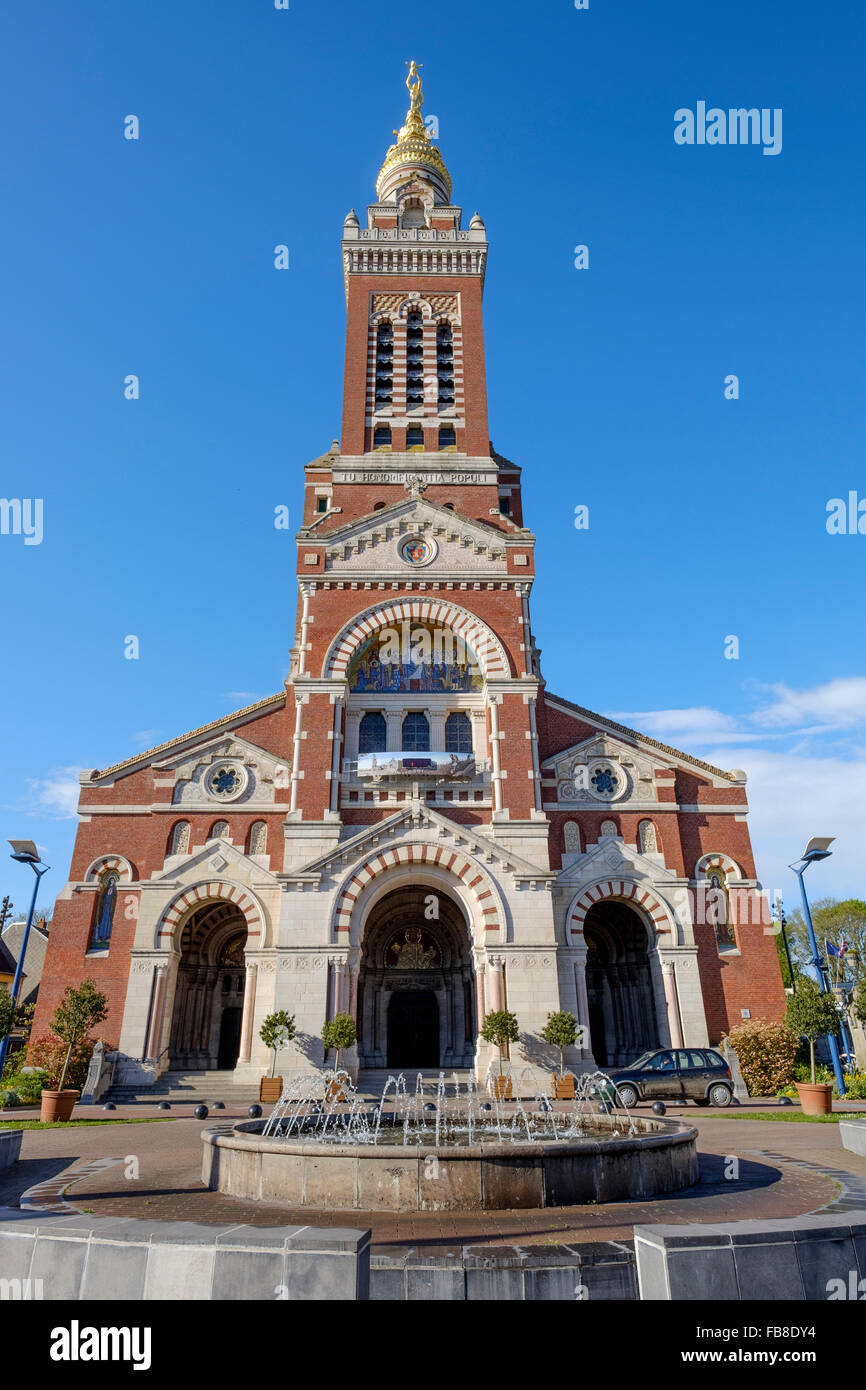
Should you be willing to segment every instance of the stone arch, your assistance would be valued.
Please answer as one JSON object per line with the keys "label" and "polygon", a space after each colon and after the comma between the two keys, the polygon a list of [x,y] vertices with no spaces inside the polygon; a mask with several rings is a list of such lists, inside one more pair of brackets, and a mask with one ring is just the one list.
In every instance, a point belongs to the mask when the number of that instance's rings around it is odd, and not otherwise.
{"label": "stone arch", "polygon": [[701,856],[695,865],[694,874],[695,880],[707,879],[713,871],[721,870],[727,878],[733,877],[741,880],[744,876],[740,867],[730,856],[721,852],[710,852]]}
{"label": "stone arch", "polygon": [[570,940],[582,935],[585,918],[591,906],[605,898],[617,898],[638,910],[640,915],[649,920],[657,935],[669,934],[673,939],[671,944],[677,944],[679,936],[677,924],[672,912],[655,893],[634,880],[624,879],[608,879],[599,881],[578,893],[570,906],[566,919]]}
{"label": "stone arch", "polygon": [[508,678],[511,674],[509,658],[501,641],[484,621],[468,610],[450,602],[426,600],[409,600],[374,606],[352,620],[334,639],[325,656],[322,672],[324,678],[345,679],[352,658],[365,641],[381,629],[408,621],[424,622],[448,628],[460,636],[475,653],[483,676],[487,678]]}
{"label": "stone arch", "polygon": [[399,305],[396,312],[396,319],[404,323],[410,313],[420,313],[425,322],[433,321],[434,315],[433,305],[427,299],[406,297]]}
{"label": "stone arch", "polygon": [[98,883],[104,874],[110,870],[117,873],[119,881],[123,883],[130,883],[136,879],[136,874],[131,862],[121,855],[104,855],[94,860],[87,869],[84,876],[84,882],[89,884]]}
{"label": "stone arch", "polygon": [[413,843],[373,852],[361,866],[355,869],[338,894],[332,923],[331,940],[358,945],[362,927],[360,905],[368,910],[379,896],[410,876],[416,883],[422,875],[429,879],[432,887],[440,882],[444,891],[456,894],[468,912],[470,936],[475,934],[475,945],[502,944],[505,940],[505,917],[502,903],[489,875],[465,854],[441,846]]}
{"label": "stone arch", "polygon": [[197,884],[183,891],[175,897],[160,917],[155,936],[154,947],[158,949],[169,949],[179,938],[179,930],[190,911],[210,901],[216,902],[222,900],[235,906],[246,919],[248,948],[259,950],[270,945],[267,918],[260,904],[248,890],[226,880],[214,879]]}

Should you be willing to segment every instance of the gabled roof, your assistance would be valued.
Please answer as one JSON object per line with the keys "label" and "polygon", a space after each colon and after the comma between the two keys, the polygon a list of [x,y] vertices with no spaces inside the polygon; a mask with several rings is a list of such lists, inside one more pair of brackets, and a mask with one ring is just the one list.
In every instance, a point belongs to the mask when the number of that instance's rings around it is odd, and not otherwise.
{"label": "gabled roof", "polygon": [[423,803],[408,803],[393,814],[381,820],[360,827],[358,833],[338,842],[334,848],[306,864],[281,876],[288,879],[318,876],[340,861],[352,862],[364,853],[365,845],[399,830],[404,824],[436,829],[458,837],[465,842],[470,853],[498,860],[518,878],[541,881],[555,879],[556,873],[522,858],[473,827],[453,820]]}
{"label": "gabled roof", "polygon": [[316,518],[309,527],[300,529],[297,539],[308,543],[313,540],[329,545],[338,544],[359,531],[398,520],[402,516],[422,511],[430,511],[455,531],[461,528],[478,528],[486,532],[485,541],[502,543],[509,539],[515,539],[526,545],[536,539],[528,529],[517,526],[512,519],[503,515],[501,519],[507,526],[497,526],[480,518],[471,517],[431,499],[417,496],[408,496],[396,500],[379,509],[341,523],[332,529],[316,534],[316,527],[327,518],[328,513]]}
{"label": "gabled roof", "polygon": [[286,694],[284,690],[230,714],[101,770],[95,769],[90,772],[89,782],[94,783],[122,771],[127,771],[140,764],[145,764],[161,754],[178,747],[184,743],[248,718],[286,701]]}
{"label": "gabled roof", "polygon": [[[604,730],[624,735],[660,752],[676,758],[713,775],[734,783],[740,784],[740,779],[737,773],[724,770],[700,760],[680,750],[662,743],[646,735],[578,705],[564,698],[545,691],[544,701],[559,705]],[[550,762],[562,756],[567,751],[565,747],[556,753],[548,755],[542,762]]]}

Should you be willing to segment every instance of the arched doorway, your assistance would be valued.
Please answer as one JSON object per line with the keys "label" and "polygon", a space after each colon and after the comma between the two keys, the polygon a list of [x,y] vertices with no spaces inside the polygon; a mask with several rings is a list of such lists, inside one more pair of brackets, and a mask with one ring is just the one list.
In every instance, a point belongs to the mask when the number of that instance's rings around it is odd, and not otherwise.
{"label": "arched doorway", "polygon": [[608,898],[593,905],[586,914],[584,932],[587,948],[586,978],[591,1046],[596,1063],[602,1067],[625,1066],[643,1052],[660,1045],[654,986],[651,969],[647,928],[638,913],[624,902]]}
{"label": "arched doorway", "polygon": [[207,903],[193,911],[182,928],[169,1048],[169,1066],[173,1069],[234,1069],[239,1054],[245,982],[244,950],[247,936],[247,922],[235,904],[220,901]]}
{"label": "arched doorway", "polygon": [[359,1057],[361,1067],[431,1068],[472,1066],[475,1049],[475,998],[469,931],[459,904],[441,892],[420,884],[393,890],[378,901],[370,911],[362,939],[358,997]]}

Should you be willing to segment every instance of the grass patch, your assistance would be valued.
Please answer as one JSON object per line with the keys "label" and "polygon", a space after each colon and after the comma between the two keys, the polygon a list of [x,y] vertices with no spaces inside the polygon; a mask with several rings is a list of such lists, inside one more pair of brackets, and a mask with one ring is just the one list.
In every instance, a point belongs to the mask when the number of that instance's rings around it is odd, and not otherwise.
{"label": "grass patch", "polygon": [[814,1116],[805,1114],[798,1110],[789,1110],[785,1108],[778,1111],[768,1111],[752,1112],[737,1110],[726,1110],[724,1116],[714,1115],[710,1118],[717,1118],[796,1123],[837,1123],[842,1119],[846,1120],[864,1118],[864,1112],[852,1113],[835,1112],[825,1115]]}
{"label": "grass patch", "polygon": [[35,1119],[21,1120],[7,1120],[0,1114],[0,1129],[34,1129],[38,1130],[53,1129],[72,1129],[96,1126],[137,1124],[167,1122],[175,1118],[171,1116],[163,1116],[132,1118],[106,1119],[85,1119],[71,1120],[67,1122],[43,1122]]}

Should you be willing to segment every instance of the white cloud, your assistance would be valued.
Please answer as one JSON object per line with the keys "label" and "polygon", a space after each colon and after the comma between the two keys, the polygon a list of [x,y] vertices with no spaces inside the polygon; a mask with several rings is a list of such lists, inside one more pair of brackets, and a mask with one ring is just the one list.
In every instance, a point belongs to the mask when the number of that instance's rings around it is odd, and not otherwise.
{"label": "white cloud", "polygon": [[689,708],[651,711],[613,713],[612,718],[644,734],[683,749],[693,751],[696,745],[702,745],[709,739],[717,742],[732,741],[740,742],[754,736],[744,732],[735,718],[708,707]]}
{"label": "white cloud", "polygon": [[850,727],[866,721],[866,677],[849,677],[836,679],[804,690],[795,690],[780,682],[767,688],[773,699],[765,707],[757,709],[751,717],[759,724],[769,727],[792,726],[815,721],[825,728],[841,728]]}
{"label": "white cloud", "polygon": [[43,779],[30,779],[28,784],[31,798],[31,810],[54,819],[74,818],[76,815],[80,789],[78,777],[81,769],[74,767],[56,768]]}
{"label": "white cloud", "polygon": [[[866,804],[866,759],[795,755],[751,747],[725,748],[725,756],[745,769],[748,775],[749,825],[758,876],[767,890],[780,889],[791,906],[799,902],[798,884],[788,865],[796,860],[812,835],[835,835],[832,858],[810,867],[806,880],[811,900],[823,896],[866,896],[866,837],[863,832],[863,809]],[[702,755],[717,763],[718,752],[708,748]]]}

